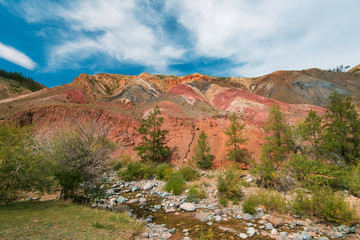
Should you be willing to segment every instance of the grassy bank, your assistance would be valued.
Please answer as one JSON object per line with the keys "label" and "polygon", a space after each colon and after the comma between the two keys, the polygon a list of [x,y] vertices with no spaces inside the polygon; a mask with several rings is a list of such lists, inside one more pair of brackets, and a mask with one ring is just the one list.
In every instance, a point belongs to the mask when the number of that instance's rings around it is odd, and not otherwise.
{"label": "grassy bank", "polygon": [[136,231],[135,220],[123,213],[115,213],[102,210],[92,209],[88,207],[60,201],[49,201],[47,202],[18,202],[7,205],[0,205],[0,239],[129,239]]}

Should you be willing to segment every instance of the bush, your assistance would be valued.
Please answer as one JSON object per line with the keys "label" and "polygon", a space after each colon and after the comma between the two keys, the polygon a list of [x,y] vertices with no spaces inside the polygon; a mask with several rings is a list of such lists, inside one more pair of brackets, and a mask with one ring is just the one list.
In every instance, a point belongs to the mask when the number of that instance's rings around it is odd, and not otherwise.
{"label": "bush", "polygon": [[223,207],[226,207],[228,204],[228,200],[224,197],[220,197],[219,202]]}
{"label": "bush", "polygon": [[257,183],[260,187],[268,188],[280,191],[288,191],[293,188],[293,187],[295,183],[294,179],[290,176],[289,172],[284,169],[279,169],[275,168],[274,164],[271,160],[263,158],[261,158],[261,160],[260,164],[255,164],[254,174],[258,176]]}
{"label": "bush", "polygon": [[170,175],[168,179],[168,181],[165,187],[165,190],[171,192],[176,195],[179,195],[184,191],[185,187],[185,182],[181,174],[177,173],[173,173],[175,174]]}
{"label": "bush", "polygon": [[157,179],[161,180],[168,179],[168,178],[173,172],[173,168],[169,165],[165,163],[162,163],[164,164],[160,164],[157,168],[156,171],[156,175]]}
{"label": "bush", "polygon": [[320,189],[313,191],[312,197],[305,195],[299,191],[292,205],[293,211],[297,213],[302,215],[313,216],[328,222],[335,222],[341,224],[347,224],[351,225],[359,220],[350,206],[345,200],[344,196],[337,194],[333,193],[330,188],[320,188]]}
{"label": "bush", "polygon": [[319,161],[308,159],[306,156],[296,155],[292,157],[289,163],[290,168],[295,178],[300,182],[303,187],[310,188],[314,186],[329,186],[336,189],[343,188],[344,186],[341,176],[342,176],[346,173],[346,169],[342,168],[337,165],[333,163],[326,163]]}
{"label": "bush", "polygon": [[118,177],[126,181],[130,181],[142,179],[150,179],[154,177],[155,173],[155,164],[151,163],[131,162],[126,165],[126,167],[118,171]]}
{"label": "bush", "polygon": [[178,172],[183,178],[187,182],[196,180],[199,176],[198,171],[193,167],[189,165],[185,166],[183,166],[177,170],[177,174]]}
{"label": "bush", "polygon": [[244,211],[252,214],[255,213],[255,207],[260,206],[258,205],[264,206],[267,210],[274,211],[281,213],[285,213],[288,208],[288,205],[284,197],[279,193],[275,191],[260,191],[259,193],[252,195],[244,201],[242,205]]}
{"label": "bush", "polygon": [[240,175],[239,173],[234,171],[235,170],[227,170],[223,175],[219,175],[218,178],[217,184],[217,188],[222,198],[223,197],[224,197],[233,201],[238,201],[243,195],[240,186],[239,181],[240,183]]}
{"label": "bush", "polygon": [[6,201],[15,200],[20,191],[30,191],[41,190],[39,191],[49,190],[51,183],[51,176],[52,162],[48,159],[43,157],[37,150],[36,143],[34,140],[35,131],[33,127],[29,126],[24,126],[22,127],[15,124],[5,124],[0,126],[0,201]]}
{"label": "bush", "polygon": [[202,199],[206,197],[206,193],[203,189],[199,190],[196,186],[193,186],[188,189],[188,195],[187,199],[189,202],[193,202],[198,203],[200,198],[201,199]]}
{"label": "bush", "polygon": [[132,161],[130,155],[122,155],[121,157],[116,159],[112,159],[109,163],[109,167],[114,170],[117,171],[124,167],[130,162]]}
{"label": "bush", "polygon": [[256,210],[255,207],[257,207],[258,203],[258,201],[256,197],[257,196],[252,195],[246,199],[242,204],[243,211],[246,213],[253,214],[251,215],[255,214]]}

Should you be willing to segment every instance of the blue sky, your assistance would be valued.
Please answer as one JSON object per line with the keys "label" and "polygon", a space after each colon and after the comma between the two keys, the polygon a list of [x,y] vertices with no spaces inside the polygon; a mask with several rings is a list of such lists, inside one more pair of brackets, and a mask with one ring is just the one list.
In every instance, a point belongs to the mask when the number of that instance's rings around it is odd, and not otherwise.
{"label": "blue sky", "polygon": [[91,74],[106,72],[137,75],[143,72],[158,74],[186,75],[198,72],[215,76],[238,76],[249,77],[265,75],[277,70],[298,70],[315,67],[327,69],[342,65],[354,66],[360,64],[360,1],[356,0],[191,0],[66,0],[59,1],[40,0],[0,0],[0,68],[20,72],[49,87],[71,82],[75,77],[83,72]]}

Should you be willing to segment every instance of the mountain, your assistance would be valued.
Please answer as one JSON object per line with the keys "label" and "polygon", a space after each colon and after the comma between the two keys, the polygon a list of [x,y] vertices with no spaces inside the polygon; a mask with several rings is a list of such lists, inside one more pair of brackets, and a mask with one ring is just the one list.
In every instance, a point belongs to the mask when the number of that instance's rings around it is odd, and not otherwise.
{"label": "mountain", "polygon": [[349,70],[348,71],[348,72],[355,73],[359,73],[360,71],[360,64],[354,67]]}
{"label": "mountain", "polygon": [[[120,145],[117,155],[128,154],[136,158],[133,148],[141,142],[141,137],[133,128],[140,126],[140,120],[145,117],[155,106],[159,106],[164,118],[163,128],[169,131],[167,136],[168,144],[172,152],[171,161],[175,164],[181,164],[191,159],[200,131],[204,130],[208,137],[215,158],[215,165],[222,166],[226,160],[226,148],[225,144],[227,137],[223,131],[229,124],[228,115],[233,112],[238,113],[242,120],[246,125],[244,134],[248,139],[247,147],[255,159],[259,158],[264,133],[263,126],[267,118],[269,110],[276,102],[287,115],[290,122],[294,123],[305,116],[312,108],[320,114],[324,112],[323,107],[309,104],[310,103],[324,104],[332,89],[340,89],[342,94],[350,95],[356,92],[358,75],[353,73],[336,74],[314,69],[300,71],[282,71],[258,78],[214,77],[198,73],[185,76],[152,75],[147,73],[143,73],[137,76],[104,73],[100,74],[90,75],[84,73],[74,79],[72,83],[13,98],[0,100],[0,118],[5,121],[15,121],[21,124],[32,124],[42,132],[50,132],[55,128],[71,125],[75,122],[96,122],[106,126],[110,129],[109,134],[110,139]],[[313,95],[319,100],[314,102]],[[345,80],[348,84],[339,84]]]}
{"label": "mountain", "polygon": [[296,104],[309,104],[321,106],[329,104],[329,100],[328,98],[332,91],[337,90],[340,94],[354,96],[355,103],[359,106],[360,102],[359,91],[360,93],[360,72],[356,73],[352,72],[335,72],[317,69],[307,69],[309,70],[295,71],[279,71],[257,78],[253,78],[249,90],[253,93],[287,103]]}
{"label": "mountain", "polygon": [[28,77],[24,77],[21,73],[13,72],[8,72],[4,70],[0,69],[0,100],[3,99],[17,96],[37,91],[47,87],[39,83],[34,81],[33,79]]}

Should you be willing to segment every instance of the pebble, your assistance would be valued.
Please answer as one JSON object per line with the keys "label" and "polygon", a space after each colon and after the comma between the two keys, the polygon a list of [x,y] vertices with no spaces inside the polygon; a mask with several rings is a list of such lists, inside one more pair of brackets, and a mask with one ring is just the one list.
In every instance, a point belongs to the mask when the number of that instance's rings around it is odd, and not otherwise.
{"label": "pebble", "polygon": [[251,227],[249,229],[248,227],[247,233],[249,237],[253,237],[251,236],[255,235],[256,231],[255,228]]}
{"label": "pebble", "polygon": [[240,233],[240,236],[239,234],[240,238],[245,239],[249,237],[244,233]]}
{"label": "pebble", "polygon": [[249,221],[253,219],[253,216],[251,214],[245,213],[243,216],[244,219]]}
{"label": "pebble", "polygon": [[195,206],[191,203],[184,203],[180,205],[180,209],[184,210],[185,211],[192,212],[196,210]]}

